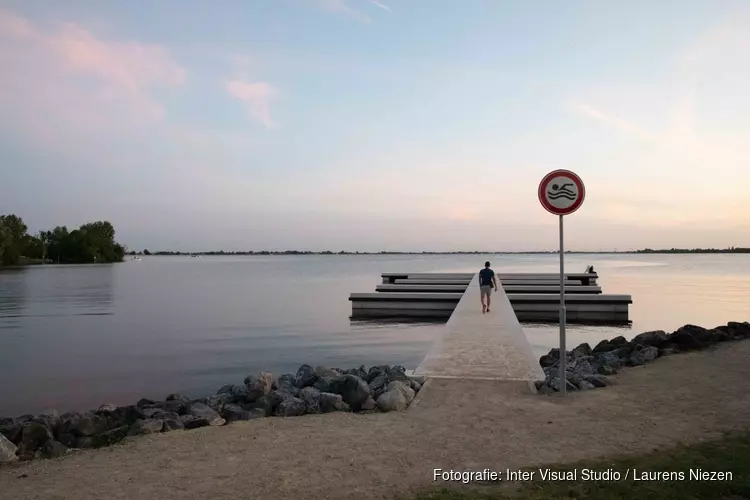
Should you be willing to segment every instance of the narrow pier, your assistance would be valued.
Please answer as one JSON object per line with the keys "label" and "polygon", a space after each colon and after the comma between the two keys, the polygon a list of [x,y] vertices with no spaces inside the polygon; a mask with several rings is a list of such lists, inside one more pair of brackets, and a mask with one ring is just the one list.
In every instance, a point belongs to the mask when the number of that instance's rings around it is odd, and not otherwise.
{"label": "narrow pier", "polygon": [[481,310],[480,291],[478,284],[478,274],[475,274],[453,313],[443,329],[443,336],[435,341],[432,348],[415,371],[415,375],[436,378],[451,378],[520,381],[530,382],[544,378],[544,374],[534,357],[530,346],[505,292],[501,286],[492,295],[491,312],[483,314]]}

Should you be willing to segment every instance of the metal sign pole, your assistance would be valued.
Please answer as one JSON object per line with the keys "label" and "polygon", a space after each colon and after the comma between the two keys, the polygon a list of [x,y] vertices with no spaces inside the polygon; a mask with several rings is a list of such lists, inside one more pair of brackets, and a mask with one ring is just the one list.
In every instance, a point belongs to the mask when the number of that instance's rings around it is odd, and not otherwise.
{"label": "metal sign pole", "polygon": [[567,369],[566,364],[566,317],[565,294],[564,256],[563,215],[559,215],[559,234],[560,268],[560,297],[559,320],[560,347],[559,348],[560,362],[559,369],[560,387],[559,389],[563,396],[566,396],[567,380],[566,373]]}

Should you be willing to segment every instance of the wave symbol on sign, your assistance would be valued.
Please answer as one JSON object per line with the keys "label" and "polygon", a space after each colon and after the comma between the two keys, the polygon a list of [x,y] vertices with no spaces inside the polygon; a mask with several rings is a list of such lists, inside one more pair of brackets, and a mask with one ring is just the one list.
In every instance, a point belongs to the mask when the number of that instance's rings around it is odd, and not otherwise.
{"label": "wave symbol on sign", "polygon": [[577,198],[577,194],[573,191],[567,188],[574,185],[571,183],[567,183],[560,186],[557,184],[553,184],[551,188],[547,193],[547,197],[552,200],[556,200],[560,198],[564,198],[573,201]]}

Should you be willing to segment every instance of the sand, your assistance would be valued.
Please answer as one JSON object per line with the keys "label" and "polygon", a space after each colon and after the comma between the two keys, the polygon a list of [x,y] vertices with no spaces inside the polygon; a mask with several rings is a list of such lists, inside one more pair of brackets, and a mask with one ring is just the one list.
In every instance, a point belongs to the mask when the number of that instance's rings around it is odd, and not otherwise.
{"label": "sand", "polygon": [[169,500],[252,498],[359,499],[389,498],[433,484],[433,468],[460,470],[498,470],[614,454],[644,452],[660,447],[718,437],[725,431],[746,428],[750,420],[750,397],[744,388],[750,375],[750,342],[734,342],[701,352],[661,358],[646,366],[622,370],[609,388],[570,394],[566,398],[528,394],[521,383],[432,379],[420,394],[419,400],[407,412],[375,415],[331,414],[284,419],[273,418],[237,423],[224,427],[182,431],[130,439],[125,443],[105,449],[78,451],[61,459],[35,461],[0,467],[0,499],[110,499],[155,498]]}

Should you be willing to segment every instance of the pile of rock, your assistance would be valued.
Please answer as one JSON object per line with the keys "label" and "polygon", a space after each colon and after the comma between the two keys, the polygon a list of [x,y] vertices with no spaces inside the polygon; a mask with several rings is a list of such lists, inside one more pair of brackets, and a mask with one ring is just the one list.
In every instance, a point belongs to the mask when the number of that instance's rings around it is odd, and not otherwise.
{"label": "pile of rock", "polygon": [[67,413],[60,415],[55,409],[38,415],[26,415],[16,418],[0,418],[0,462],[19,459],[50,458],[65,455],[72,448],[95,448],[114,444],[128,436],[223,425],[229,422],[274,416],[288,417],[339,411],[366,412],[384,412],[405,410],[420,389],[424,379],[406,376],[405,367],[382,365],[366,370],[364,366],[347,370],[301,365],[296,374],[284,374],[277,378],[267,372],[247,377],[243,384],[223,386],[215,395],[200,399],[193,399],[177,394],[171,394],[162,401],[143,399],[130,406],[103,405],[97,410],[84,413]]}
{"label": "pile of rock", "polygon": [[[701,350],[721,342],[750,338],[750,323],[730,322],[726,325],[710,329],[692,325],[685,325],[669,335],[663,331],[651,331],[637,335],[630,342],[621,336],[608,340],[603,340],[592,349],[589,344],[585,343],[566,353],[566,390],[587,390],[607,386],[607,375],[616,374],[621,367],[643,365],[659,357],[689,351]],[[541,357],[539,361],[546,375],[545,380],[535,382],[538,393],[547,394],[561,390],[561,380],[559,376],[560,356],[559,349],[552,349],[548,354]]]}

